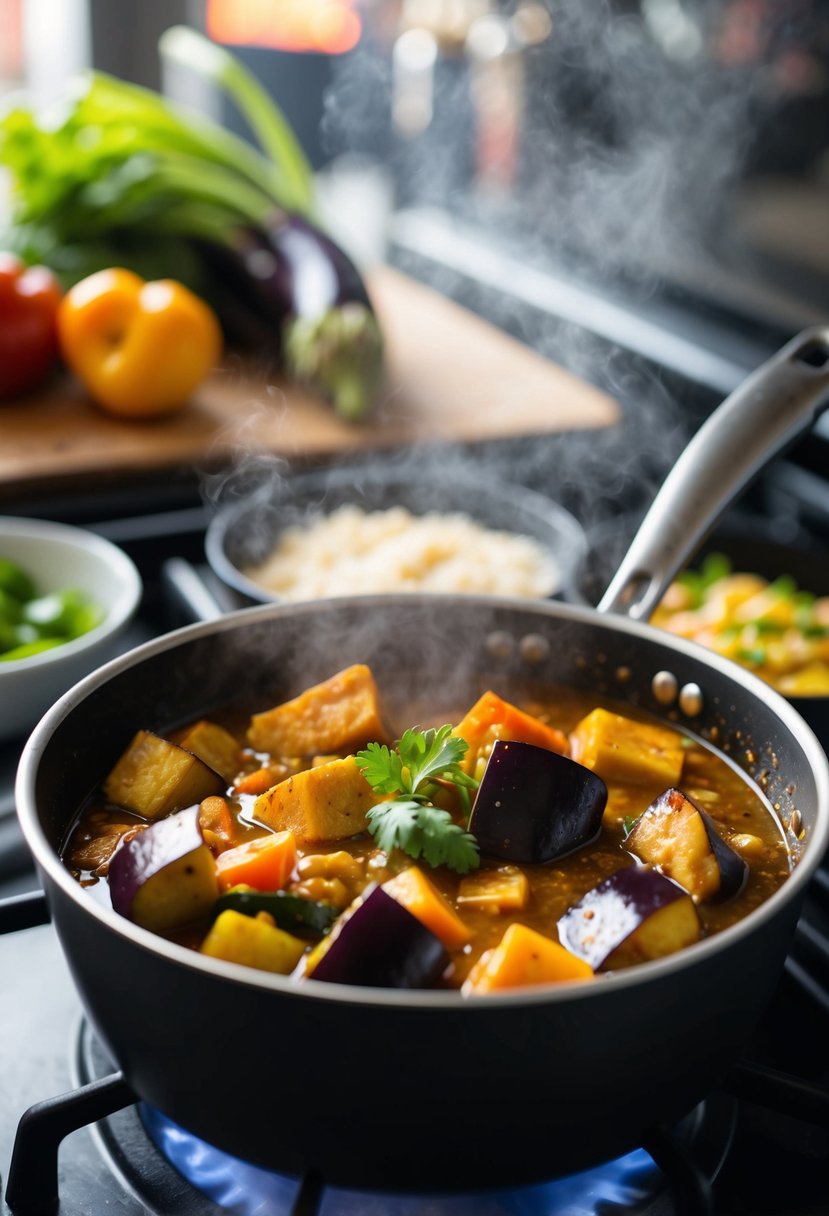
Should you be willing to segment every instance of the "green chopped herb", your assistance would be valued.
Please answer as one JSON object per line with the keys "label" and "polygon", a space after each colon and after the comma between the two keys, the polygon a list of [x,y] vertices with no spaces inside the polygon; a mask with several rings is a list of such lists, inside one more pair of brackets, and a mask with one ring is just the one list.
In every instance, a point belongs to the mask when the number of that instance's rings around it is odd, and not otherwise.
{"label": "green chopped herb", "polygon": [[703,588],[707,589],[715,583],[728,576],[732,573],[732,563],[724,554],[715,552],[706,556],[701,565],[699,575]]}
{"label": "green chopped herb", "polygon": [[469,806],[469,791],[477,789],[479,783],[461,768],[461,762],[468,748],[466,741],[452,734],[452,725],[424,731],[414,728],[405,731],[394,749],[373,742],[356,755],[357,766],[377,794],[399,795],[377,805],[368,812],[368,829],[386,853],[397,847],[415,859],[422,857],[432,866],[447,865],[461,874],[477,866],[479,859],[475,838],[452,820],[448,812],[432,804],[440,784],[450,784],[458,790],[466,811]]}
{"label": "green chopped herb", "polygon": [[432,867],[445,865],[463,875],[480,864],[476,838],[454,822],[448,812],[436,807],[411,800],[394,800],[378,804],[367,812],[368,831],[375,837],[379,847],[388,853],[398,848],[414,859],[422,857]]}
{"label": "green chopped herb", "polygon": [[772,595],[778,598],[793,599],[798,592],[797,584],[793,577],[788,575],[782,575],[770,583],[767,590]]}

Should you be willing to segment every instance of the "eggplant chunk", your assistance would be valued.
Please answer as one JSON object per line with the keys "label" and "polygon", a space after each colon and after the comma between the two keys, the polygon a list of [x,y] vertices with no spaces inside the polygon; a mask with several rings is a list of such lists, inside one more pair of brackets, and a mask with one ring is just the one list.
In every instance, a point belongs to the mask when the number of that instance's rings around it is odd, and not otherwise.
{"label": "eggplant chunk", "polygon": [[174,811],[201,801],[209,796],[224,793],[227,786],[223,777],[192,752],[147,730],[139,730],[107,777],[103,788],[107,799],[148,819],[157,819]]}
{"label": "eggplant chunk", "polygon": [[189,924],[208,914],[220,894],[214,858],[203,837],[199,819],[199,806],[194,806],[152,824],[121,845],[110,861],[108,877],[112,905],[117,912],[145,928],[159,933]]}
{"label": "eggplant chunk", "polygon": [[449,963],[448,953],[440,939],[400,903],[379,886],[373,886],[342,916],[330,935],[317,946],[310,957],[308,974],[314,979],[334,983],[391,988],[419,988],[433,986]]}
{"label": "eggplant chunk", "polygon": [[600,831],[603,811],[607,800],[607,789],[603,780],[584,766],[554,751],[528,743],[496,740],[475,798],[469,824],[483,854],[515,862],[543,863],[571,852],[592,840]]}
{"label": "eggplant chunk", "polygon": [[712,819],[678,788],[670,788],[658,797],[638,819],[626,839],[625,847],[642,861],[649,863],[685,888],[696,902],[727,899],[736,895],[745,884],[749,866],[720,836]]}
{"label": "eggplant chunk", "polygon": [[688,893],[670,879],[650,867],[637,865],[621,869],[591,890],[558,920],[560,942],[574,954],[588,962],[594,970],[608,971],[627,967],[675,953],[699,939],[701,927],[695,904]]}

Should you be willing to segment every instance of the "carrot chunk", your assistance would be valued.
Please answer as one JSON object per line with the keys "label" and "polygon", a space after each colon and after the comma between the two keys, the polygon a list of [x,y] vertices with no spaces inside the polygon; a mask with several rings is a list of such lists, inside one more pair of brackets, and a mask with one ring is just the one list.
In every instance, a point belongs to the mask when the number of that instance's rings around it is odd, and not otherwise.
{"label": "carrot chunk", "polygon": [[239,794],[260,795],[277,782],[270,768],[264,767],[240,777],[234,784],[234,792]]}
{"label": "carrot chunk", "polygon": [[471,939],[471,933],[448,901],[418,866],[411,866],[383,884],[383,888],[437,936],[448,949],[460,948]]}
{"label": "carrot chunk", "polygon": [[455,728],[454,733],[465,739],[470,747],[462,764],[468,773],[479,777],[496,739],[528,743],[566,755],[570,752],[567,739],[562,732],[501,698],[498,694],[490,690],[484,693]]}
{"label": "carrot chunk", "polygon": [[505,932],[499,944],[491,950],[485,952],[471,970],[462,990],[464,995],[485,993],[503,989],[589,978],[594,974],[592,968],[555,941],[519,923],[512,923]]}
{"label": "carrot chunk", "polygon": [[262,891],[275,891],[284,887],[293,872],[297,858],[295,837],[290,830],[252,839],[220,854],[216,863],[220,887],[225,890],[240,883]]}
{"label": "carrot chunk", "polygon": [[228,847],[232,842],[235,831],[235,822],[226,799],[219,795],[212,795],[202,800],[199,809],[199,823],[208,843],[222,848]]}

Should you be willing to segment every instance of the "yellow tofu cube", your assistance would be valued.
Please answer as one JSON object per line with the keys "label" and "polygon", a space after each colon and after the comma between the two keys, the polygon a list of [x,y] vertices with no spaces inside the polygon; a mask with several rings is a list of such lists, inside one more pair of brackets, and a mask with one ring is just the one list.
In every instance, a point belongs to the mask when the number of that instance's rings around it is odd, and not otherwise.
{"label": "yellow tofu cube", "polygon": [[202,944],[201,953],[211,957],[279,974],[289,974],[296,966],[305,950],[305,943],[275,926],[270,918],[265,916],[250,917],[228,908],[218,916]]}
{"label": "yellow tofu cube", "polygon": [[579,722],[570,736],[572,758],[598,774],[605,782],[627,782],[673,786],[679,783],[684,760],[682,737],[676,732],[659,724],[634,720],[598,707]]}
{"label": "yellow tofu cube", "polygon": [[325,681],[306,690],[296,698],[262,713],[253,715],[247,734],[248,743],[255,749],[278,756],[308,756],[320,754],[341,754],[358,750],[369,741],[389,742],[388,733],[383,723],[378,691],[371,671],[365,664],[355,664]]}
{"label": "yellow tofu cube", "polygon": [[366,812],[383,798],[376,795],[360,771],[353,755],[316,766],[290,776],[259,796],[254,804],[253,814],[255,819],[275,831],[292,831],[298,841],[315,842],[347,838],[366,830]]}
{"label": "yellow tofu cube", "polygon": [[490,909],[494,912],[521,910],[528,905],[530,893],[529,883],[525,873],[516,866],[506,865],[494,870],[479,870],[462,878],[458,889],[457,904]]}

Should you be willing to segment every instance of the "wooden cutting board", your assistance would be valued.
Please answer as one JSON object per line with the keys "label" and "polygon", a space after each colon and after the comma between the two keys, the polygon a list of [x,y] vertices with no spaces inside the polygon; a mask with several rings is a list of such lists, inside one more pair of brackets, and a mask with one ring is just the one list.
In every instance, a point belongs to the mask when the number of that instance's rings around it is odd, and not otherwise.
{"label": "wooden cutting board", "polygon": [[0,404],[0,496],[7,498],[36,484],[153,474],[184,468],[214,469],[230,463],[242,453],[269,453],[295,460],[323,462],[349,452],[430,443],[466,443],[613,425],[620,415],[617,402],[438,293],[393,270],[380,267],[367,281],[387,342],[387,378],[376,416],[358,426],[339,420],[330,407],[285,380],[264,375],[261,368],[234,355],[201,388],[184,411],[156,421],[125,421],[105,414],[89,402],[79,385],[64,378],[36,397]]}

